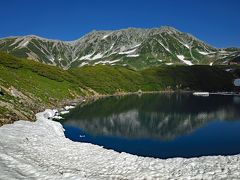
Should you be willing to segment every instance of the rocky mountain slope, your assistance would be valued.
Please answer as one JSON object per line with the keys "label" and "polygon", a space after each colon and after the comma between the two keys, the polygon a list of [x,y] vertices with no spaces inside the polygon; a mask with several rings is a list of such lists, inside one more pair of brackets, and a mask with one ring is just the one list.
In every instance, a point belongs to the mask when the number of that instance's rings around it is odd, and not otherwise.
{"label": "rocky mountain slope", "polygon": [[161,28],[145,29],[132,28],[113,31],[95,31],[91,32],[77,40],[69,42],[55,40],[51,40],[32,35],[28,36],[4,38],[0,39],[0,51],[6,51],[18,57],[33,59],[37,61],[61,67],[66,69],[70,67],[77,67],[87,65],[107,64],[129,66],[137,69],[160,65],[185,64],[183,65],[204,64],[210,65],[215,64],[226,64],[233,59],[240,55],[240,49],[235,48],[219,49],[210,46],[201,41],[189,34],[181,32],[171,27],[159,27]]}

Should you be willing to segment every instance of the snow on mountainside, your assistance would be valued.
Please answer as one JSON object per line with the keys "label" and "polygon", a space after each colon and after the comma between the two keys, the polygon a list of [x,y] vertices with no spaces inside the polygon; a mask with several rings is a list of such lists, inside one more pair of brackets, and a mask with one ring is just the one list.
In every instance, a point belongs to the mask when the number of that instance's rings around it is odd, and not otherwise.
{"label": "snow on mountainside", "polygon": [[171,27],[167,27],[163,27],[150,29],[131,28],[127,29],[112,31],[93,31],[75,41],[67,42],[55,40],[51,40],[32,35],[28,36],[4,38],[0,39],[0,51],[6,51],[20,57],[28,58],[48,64],[54,65],[65,68],[89,65],[103,64],[120,65],[128,65],[136,68],[140,68],[159,65],[186,64],[184,65],[203,64],[227,64],[232,59],[240,55],[240,49],[233,48],[223,49],[217,49],[206,44],[189,34],[181,32]]}

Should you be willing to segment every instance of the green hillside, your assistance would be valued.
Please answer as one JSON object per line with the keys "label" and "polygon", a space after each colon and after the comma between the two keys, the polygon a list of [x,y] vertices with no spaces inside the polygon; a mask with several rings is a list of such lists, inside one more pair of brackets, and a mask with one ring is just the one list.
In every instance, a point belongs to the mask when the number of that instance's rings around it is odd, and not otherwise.
{"label": "green hillside", "polygon": [[0,125],[7,122],[11,122],[19,119],[33,119],[34,113],[47,107],[55,107],[65,101],[81,97],[105,94],[103,95],[119,93],[135,92],[139,90],[146,91],[179,90],[224,91],[228,91],[233,89],[232,85],[233,75],[225,71],[223,67],[209,66],[161,66],[137,71],[126,67],[118,66],[106,66],[102,65],[90,66],[86,66],[79,68],[73,68],[68,70],[64,70],[57,67],[43,64],[30,60],[20,59],[5,53],[0,53]]}

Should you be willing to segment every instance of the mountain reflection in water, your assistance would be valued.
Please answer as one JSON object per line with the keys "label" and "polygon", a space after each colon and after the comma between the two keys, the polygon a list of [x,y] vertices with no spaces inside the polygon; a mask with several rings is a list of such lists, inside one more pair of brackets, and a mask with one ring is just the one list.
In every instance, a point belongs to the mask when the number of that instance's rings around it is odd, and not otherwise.
{"label": "mountain reflection in water", "polygon": [[108,149],[112,149],[119,152],[126,152],[137,155],[143,156],[163,158],[176,157],[193,157],[205,155],[227,155],[240,153],[240,145],[239,141],[240,137],[240,96],[229,96],[211,95],[208,97],[196,97],[189,93],[163,93],[159,94],[144,94],[141,96],[133,95],[118,97],[109,97],[101,99],[83,106],[79,106],[72,110],[66,115],[65,120],[61,122],[66,131],[65,132],[66,137],[74,141],[84,142],[96,144]]}
{"label": "mountain reflection in water", "polygon": [[174,93],[166,93],[162,94],[146,94],[141,96],[133,95],[118,97],[110,97],[98,100],[85,106],[74,109],[66,118],[67,120],[63,123],[81,128],[86,132],[92,135],[105,135],[118,136],[128,138],[156,138],[162,140],[170,140],[182,135],[190,133],[196,129],[211,121],[218,120],[223,120],[228,121],[240,119],[240,104],[238,100],[239,97],[213,95],[209,97],[196,97],[186,93],[182,94]]}

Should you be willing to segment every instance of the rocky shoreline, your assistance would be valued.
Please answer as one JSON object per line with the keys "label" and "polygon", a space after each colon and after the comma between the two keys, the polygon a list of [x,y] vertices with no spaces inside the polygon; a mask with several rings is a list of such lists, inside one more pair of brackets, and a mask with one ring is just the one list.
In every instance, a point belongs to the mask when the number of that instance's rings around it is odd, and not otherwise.
{"label": "rocky shoreline", "polygon": [[[134,92],[120,92],[113,94],[96,94],[89,96],[82,96],[72,99],[65,99],[60,101],[56,101],[50,102],[47,104],[38,103],[36,100],[29,98],[23,97],[22,93],[13,87],[8,90],[6,88],[4,94],[6,94],[6,91],[9,96],[13,96],[12,91],[14,89],[16,95],[17,101],[12,101],[8,102],[2,101],[0,98],[0,107],[4,107],[8,109],[10,111],[7,113],[0,113],[0,127],[5,124],[9,124],[14,123],[14,122],[20,120],[18,119],[29,121],[36,121],[35,115],[36,113],[44,111],[44,109],[51,109],[64,110],[65,105],[66,106],[73,106],[86,104],[97,99],[112,96],[122,96],[135,94],[142,95],[140,94],[159,93],[172,93],[176,91],[170,91],[172,90],[166,91],[155,91],[143,92],[139,90],[140,91]],[[192,92],[190,91],[180,91],[183,92]]]}

